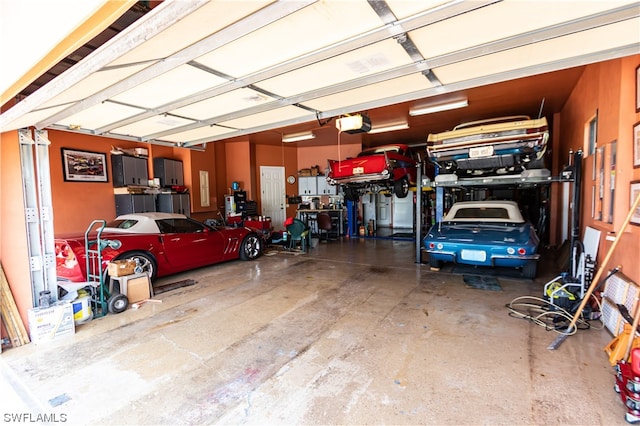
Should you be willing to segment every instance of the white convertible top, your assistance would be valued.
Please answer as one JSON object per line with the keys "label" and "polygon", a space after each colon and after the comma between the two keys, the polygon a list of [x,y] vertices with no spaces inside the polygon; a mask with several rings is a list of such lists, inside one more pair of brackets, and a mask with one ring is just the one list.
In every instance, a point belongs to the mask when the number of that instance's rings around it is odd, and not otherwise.
{"label": "white convertible top", "polygon": [[492,200],[488,201],[472,201],[455,203],[442,221],[447,222],[453,221],[458,222],[476,222],[480,221],[484,222],[517,223],[521,223],[525,222],[516,202],[512,201],[501,201]]}
{"label": "white convertible top", "polygon": [[148,212],[144,213],[136,213],[121,215],[114,220],[131,221],[132,225],[127,228],[121,228],[105,227],[103,232],[130,233],[142,234],[153,233],[160,233],[159,229],[155,221],[157,220],[172,219],[183,219],[187,217],[182,214],[158,212]]}

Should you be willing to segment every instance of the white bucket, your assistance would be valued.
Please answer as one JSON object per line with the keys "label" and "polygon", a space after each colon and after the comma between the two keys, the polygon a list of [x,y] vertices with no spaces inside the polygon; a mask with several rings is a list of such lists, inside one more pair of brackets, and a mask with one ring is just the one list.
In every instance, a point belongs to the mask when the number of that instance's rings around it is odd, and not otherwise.
{"label": "white bucket", "polygon": [[74,321],[76,325],[81,324],[92,319],[92,315],[90,303],[90,295],[86,295],[77,298],[72,302]]}

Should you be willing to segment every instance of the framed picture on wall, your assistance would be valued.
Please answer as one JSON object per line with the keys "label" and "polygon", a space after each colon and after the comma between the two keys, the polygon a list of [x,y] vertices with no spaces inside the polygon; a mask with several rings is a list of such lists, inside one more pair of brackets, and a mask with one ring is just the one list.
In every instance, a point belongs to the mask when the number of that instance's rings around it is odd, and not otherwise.
{"label": "framed picture on wall", "polygon": [[[631,185],[630,190],[630,207],[633,205],[636,199],[640,194],[640,180],[636,181],[633,181],[629,184]],[[630,223],[640,226],[640,206],[638,206],[632,216]]]}
{"label": "framed picture on wall", "polygon": [[640,112],[640,64],[636,69],[636,113]]}
{"label": "framed picture on wall", "polygon": [[88,182],[108,182],[107,168],[106,163],[106,154],[94,152],[77,150],[62,148],[62,156],[64,179],[65,181]]}
{"label": "framed picture on wall", "polygon": [[633,145],[633,164],[634,168],[640,167],[640,122],[636,122],[633,127],[633,139],[632,137]]}

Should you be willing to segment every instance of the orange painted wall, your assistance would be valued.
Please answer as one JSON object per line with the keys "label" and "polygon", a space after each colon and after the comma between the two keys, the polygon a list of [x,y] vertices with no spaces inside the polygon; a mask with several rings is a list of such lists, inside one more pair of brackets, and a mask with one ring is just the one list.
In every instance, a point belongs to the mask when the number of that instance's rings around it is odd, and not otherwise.
{"label": "orange painted wall", "polygon": [[[215,150],[213,146],[208,146],[204,152],[192,151],[188,152],[189,156],[189,161],[183,161],[183,165],[185,164],[189,165],[189,174],[185,170],[185,174],[190,176],[190,182],[185,184],[191,188],[191,212],[194,217],[206,216],[206,218],[214,218],[217,210],[218,202],[215,189],[216,187],[216,176],[213,172],[213,168],[215,164]],[[209,207],[201,206],[200,181],[200,170],[209,172]]]}
{"label": "orange painted wall", "polygon": [[[52,143],[49,150],[50,160],[52,199],[54,223],[54,230],[56,235],[66,235],[83,233],[92,221],[100,219],[109,220],[115,217],[115,200],[113,190],[113,177],[111,171],[111,161],[109,152],[113,143],[123,148],[130,148],[138,146],[134,142],[127,146],[119,141],[103,138],[52,130],[48,132],[48,138]],[[107,157],[107,164],[108,182],[64,182],[61,148],[67,148],[105,153]]]}
{"label": "orange painted wall", "polygon": [[[602,262],[612,242],[605,239],[606,235],[620,238],[619,244],[606,268],[622,265],[622,272],[636,282],[640,282],[640,264],[637,260],[640,249],[640,227],[631,225],[621,235],[619,231],[628,212],[630,203],[630,181],[640,180],[640,168],[633,168],[632,126],[640,120],[640,114],[635,112],[635,71],[640,63],[640,55],[634,56],[587,66],[583,74],[561,112],[562,123],[559,140],[561,152],[568,152],[569,148],[576,150],[584,147],[585,126],[597,112],[598,117],[597,140],[597,148],[605,147],[604,200],[602,204],[603,220],[596,220],[592,214],[592,188],[595,187],[597,198],[599,193],[599,178],[593,179],[594,165],[593,156],[586,153],[583,163],[584,176],[582,188],[583,207],[581,217],[581,233],[588,226],[602,231],[598,261]],[[617,141],[617,164],[615,172],[615,206],[612,223],[607,223],[609,215],[609,181],[610,173],[608,152],[612,141]]]}
{"label": "orange painted wall", "polygon": [[247,200],[255,200],[255,193],[252,180],[251,169],[251,143],[246,139],[245,141],[229,142],[225,143],[226,159],[226,182],[227,194],[231,193],[230,190],[234,181],[239,183],[241,189],[247,192]]}
{"label": "orange painted wall", "polygon": [[28,309],[32,307],[32,297],[29,258],[29,252],[26,237],[26,229],[21,167],[20,160],[20,153],[17,130],[0,134],[0,261],[22,319],[26,327]]}

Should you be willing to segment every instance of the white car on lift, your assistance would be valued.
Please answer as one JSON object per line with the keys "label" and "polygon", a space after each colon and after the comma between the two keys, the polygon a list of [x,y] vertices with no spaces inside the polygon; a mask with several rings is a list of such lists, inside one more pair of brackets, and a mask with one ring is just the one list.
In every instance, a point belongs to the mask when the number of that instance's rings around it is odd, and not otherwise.
{"label": "white car on lift", "polygon": [[439,174],[455,174],[461,177],[514,174],[527,170],[544,168],[544,156],[549,136],[547,118],[531,119],[527,116],[509,116],[460,124],[452,130],[441,133],[429,134],[427,142],[428,157],[439,167]]}

